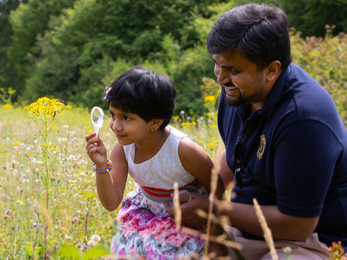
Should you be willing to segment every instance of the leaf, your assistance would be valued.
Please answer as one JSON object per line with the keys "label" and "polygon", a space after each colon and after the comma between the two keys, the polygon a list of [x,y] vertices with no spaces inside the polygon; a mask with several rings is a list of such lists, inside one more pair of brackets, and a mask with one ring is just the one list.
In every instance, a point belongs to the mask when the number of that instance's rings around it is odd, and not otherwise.
{"label": "leaf", "polygon": [[109,250],[108,252],[105,248],[99,247],[94,247],[86,252],[83,258],[83,260],[88,260],[101,257],[109,254]]}
{"label": "leaf", "polygon": [[75,247],[71,246],[67,247],[64,247],[59,249],[58,254],[58,256],[65,257],[69,257],[73,258],[82,259],[83,255],[83,253]]}

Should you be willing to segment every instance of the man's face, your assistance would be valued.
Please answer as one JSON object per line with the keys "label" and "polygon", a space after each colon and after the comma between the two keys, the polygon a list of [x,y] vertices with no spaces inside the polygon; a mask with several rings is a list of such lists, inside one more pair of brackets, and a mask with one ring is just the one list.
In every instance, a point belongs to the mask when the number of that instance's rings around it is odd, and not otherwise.
{"label": "man's face", "polygon": [[266,97],[269,91],[266,86],[263,71],[258,71],[256,64],[247,60],[240,54],[238,50],[232,51],[234,52],[228,51],[213,55],[213,59],[215,63],[214,72],[217,77],[217,81],[224,89],[224,97],[227,104],[234,107],[247,104],[252,104],[259,108],[264,104]]}

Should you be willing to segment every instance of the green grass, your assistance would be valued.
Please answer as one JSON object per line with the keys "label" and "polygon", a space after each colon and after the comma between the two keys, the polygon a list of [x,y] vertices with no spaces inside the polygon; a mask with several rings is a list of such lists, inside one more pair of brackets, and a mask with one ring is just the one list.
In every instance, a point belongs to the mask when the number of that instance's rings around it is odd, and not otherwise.
{"label": "green grass", "polygon": [[[76,108],[67,109],[65,114],[57,117],[47,130],[41,125],[36,125],[33,119],[29,118],[29,113],[20,108],[7,107],[1,106],[0,111],[0,210],[0,259],[63,259],[62,255],[66,254],[81,259],[94,259],[92,254],[98,255],[97,249],[103,248],[108,251],[112,237],[115,233],[117,228],[114,220],[118,211],[109,212],[103,208],[98,199],[95,184],[95,178],[91,163],[85,151],[85,135],[93,130],[88,110]],[[190,135],[213,159],[220,141],[216,123],[216,114],[210,114],[194,123],[183,116],[175,117],[171,125]],[[108,126],[108,116],[106,116],[105,125],[98,131],[109,151],[116,139]],[[39,128],[41,133],[49,130],[50,137],[45,155],[44,148],[44,143],[39,133]],[[88,246],[91,236],[97,234],[101,239],[95,247]],[[128,178],[125,195],[135,188],[133,179]],[[84,254],[81,250],[73,251],[72,248],[80,249],[85,248]],[[182,126],[183,119],[186,124]],[[101,250],[99,255],[105,252]]]}

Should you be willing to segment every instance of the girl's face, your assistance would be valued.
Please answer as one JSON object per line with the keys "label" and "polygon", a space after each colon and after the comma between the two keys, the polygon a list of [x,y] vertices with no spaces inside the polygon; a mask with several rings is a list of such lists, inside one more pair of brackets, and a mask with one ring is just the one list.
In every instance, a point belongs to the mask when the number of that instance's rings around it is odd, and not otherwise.
{"label": "girl's face", "polygon": [[115,134],[118,140],[121,145],[128,145],[132,143],[139,143],[144,140],[151,132],[152,121],[147,122],[139,116],[137,114],[127,113],[117,109],[109,105],[110,116],[111,114],[111,119],[109,123],[110,128]]}

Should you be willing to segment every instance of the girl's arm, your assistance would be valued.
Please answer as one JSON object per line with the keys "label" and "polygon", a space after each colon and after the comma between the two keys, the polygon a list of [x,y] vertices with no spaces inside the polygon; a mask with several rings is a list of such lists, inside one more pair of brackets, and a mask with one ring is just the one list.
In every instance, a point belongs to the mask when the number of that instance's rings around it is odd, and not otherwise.
{"label": "girl's arm", "polygon": [[224,149],[221,154],[220,169],[219,173],[223,181],[224,185],[224,186],[227,190],[229,186],[230,188],[232,184],[233,181],[234,183],[234,175],[227,164],[226,157],[226,153],[225,149]]}
{"label": "girl's arm", "polygon": [[[211,188],[211,172],[212,174],[213,163],[205,151],[190,138],[182,138],[179,145],[178,150],[179,156],[182,163],[185,169],[197,178],[206,189],[210,192]],[[224,187],[223,182],[220,176],[218,176],[217,188],[216,192],[216,196],[218,199],[222,199],[225,191]]]}
{"label": "girl's arm", "polygon": [[[110,159],[113,164],[112,170],[108,173],[96,173],[96,182],[98,195],[100,200],[102,204],[107,210],[112,211],[118,207],[122,200],[126,183],[128,171],[128,168],[124,153],[123,147],[117,141],[113,147],[111,152]],[[91,159],[95,164],[95,168],[100,171],[105,170],[107,166],[106,150],[103,144],[102,140],[93,133],[93,134],[86,136],[87,144],[86,150],[88,154]]]}

